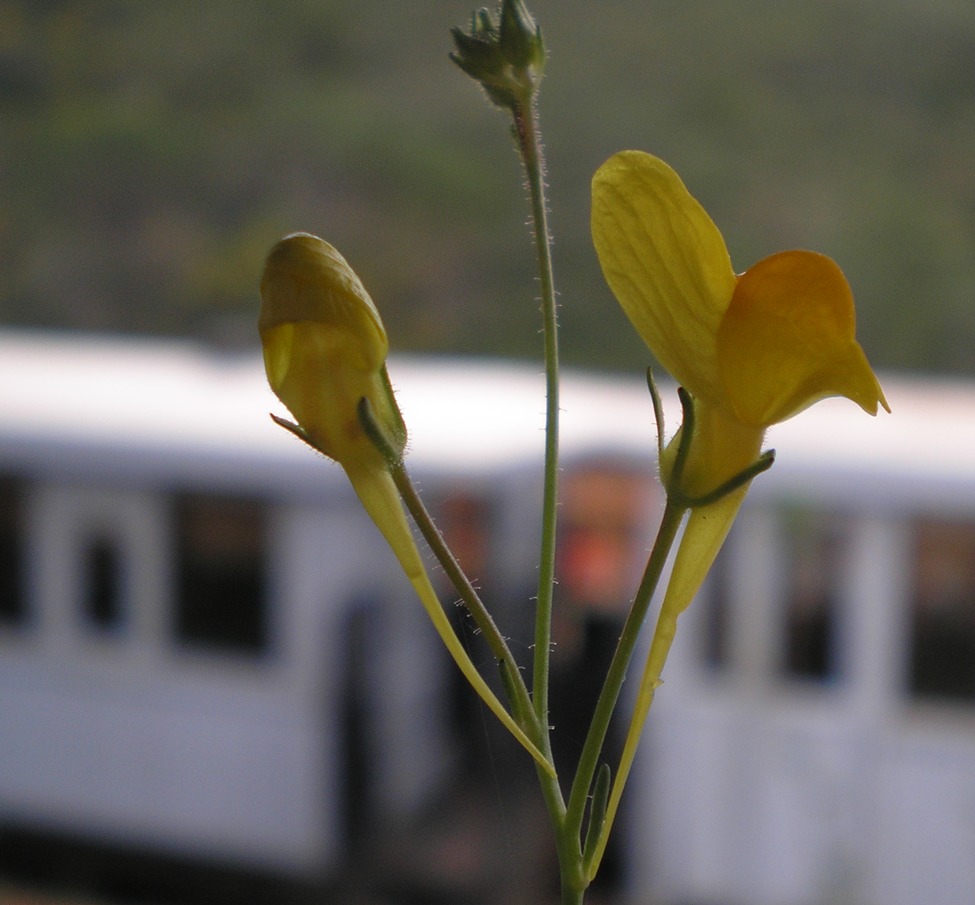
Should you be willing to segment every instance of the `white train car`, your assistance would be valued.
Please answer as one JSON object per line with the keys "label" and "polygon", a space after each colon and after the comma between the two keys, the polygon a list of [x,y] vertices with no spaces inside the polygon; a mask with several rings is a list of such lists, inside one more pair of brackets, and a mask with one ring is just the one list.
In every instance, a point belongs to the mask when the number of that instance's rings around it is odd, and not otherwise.
{"label": "white train car", "polygon": [[[445,718],[444,669],[436,638],[339,471],[270,423],[264,412],[281,410],[265,386],[258,354],[222,354],[186,344],[0,333],[0,831],[27,829],[312,880],[336,871],[347,853],[348,755],[342,724],[353,674],[377,757],[370,765],[373,805],[384,815],[408,814],[440,783],[452,755]],[[884,384],[895,414],[871,420],[846,401],[828,401],[771,433],[780,459],[754,486],[711,581],[685,617],[656,703],[620,830],[629,857],[628,902],[673,905],[811,905],[819,902],[968,905],[975,887],[975,440],[975,387],[892,380]],[[544,400],[540,369],[495,363],[403,360],[390,366],[411,434],[409,465],[433,505],[453,498],[478,500],[489,514],[491,566],[483,580],[510,591],[534,575]],[[568,375],[563,390],[565,467],[598,461],[652,475],[655,442],[650,405],[643,382]],[[642,506],[642,537],[645,544],[655,512]],[[366,635],[349,630],[357,618],[369,623]]]}
{"label": "white train car", "polygon": [[781,452],[773,470],[756,481],[708,585],[686,615],[653,715],[644,757],[647,778],[631,811],[644,826],[630,830],[647,845],[635,901],[738,903],[750,905],[969,903],[975,895],[975,387],[960,382],[887,380],[884,385],[894,414],[868,418],[848,402],[831,399],[773,430],[768,441]]}
{"label": "white train car", "polygon": [[[377,809],[393,817],[412,809],[439,780],[450,757],[444,725],[443,657],[420,606],[338,469],[271,423],[267,411],[283,411],[266,386],[259,354],[222,354],[183,344],[6,333],[0,336],[0,804],[0,828],[25,828],[248,868],[283,876],[322,877],[341,866],[345,847],[342,711],[351,692],[368,700],[367,719],[378,757],[370,775]],[[534,571],[545,385],[540,370],[496,364],[402,361],[391,368],[411,435],[410,470],[433,501],[457,494],[488,500],[495,530],[491,549],[502,573],[491,580],[519,584]],[[649,460],[653,430],[646,390],[597,379],[568,379],[562,437],[569,456],[607,451]],[[350,619],[372,618],[366,650],[352,650]],[[349,689],[350,663],[367,659],[358,676],[366,688]]]}

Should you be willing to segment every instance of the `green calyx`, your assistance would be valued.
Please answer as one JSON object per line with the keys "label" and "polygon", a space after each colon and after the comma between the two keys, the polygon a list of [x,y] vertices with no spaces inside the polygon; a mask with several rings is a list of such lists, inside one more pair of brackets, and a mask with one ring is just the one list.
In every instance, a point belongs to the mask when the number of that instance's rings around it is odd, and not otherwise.
{"label": "green calyx", "polygon": [[[662,449],[661,458],[661,475],[669,500],[687,509],[701,508],[712,505],[745,486],[755,477],[771,468],[775,459],[775,450],[767,450],[742,469],[716,487],[705,494],[688,494],[683,487],[684,469],[690,454],[696,416],[694,399],[686,389],[678,387],[678,396],[681,402],[683,417],[682,424],[671,443],[667,447],[663,447],[662,428],[658,437],[658,449]],[[653,397],[654,410],[658,415],[658,428],[662,425],[661,406],[652,377],[647,380]]]}
{"label": "green calyx", "polygon": [[450,54],[451,59],[466,73],[481,84],[491,101],[501,108],[513,109],[527,104],[537,90],[543,74],[545,59],[545,51],[541,31],[522,0],[503,0],[496,23],[490,12],[483,8],[473,12],[470,34],[456,27],[450,30],[457,50]]}

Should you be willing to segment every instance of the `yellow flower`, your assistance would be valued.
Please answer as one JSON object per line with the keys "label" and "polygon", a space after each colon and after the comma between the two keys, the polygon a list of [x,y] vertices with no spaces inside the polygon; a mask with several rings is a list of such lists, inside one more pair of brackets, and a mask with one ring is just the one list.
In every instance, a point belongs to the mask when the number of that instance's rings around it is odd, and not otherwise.
{"label": "yellow flower", "polygon": [[[695,443],[687,477],[691,492],[707,492],[754,458],[766,427],[786,419],[827,395],[846,395],[872,415],[887,401],[855,337],[855,316],[851,291],[839,267],[827,257],[808,251],[785,251],[761,260],[739,277],[734,273],[724,240],[714,223],[667,163],[643,152],[625,151],[609,159],[594,176],[592,222],[594,242],[605,277],[631,322],[659,361],[697,400],[701,433],[708,432],[708,450]],[[712,448],[719,433],[726,434],[719,456]]]}
{"label": "yellow flower", "polygon": [[275,417],[276,421],[342,466],[368,515],[380,530],[414,588],[434,626],[461,671],[499,719],[547,770],[552,767],[486,684],[459,641],[437,597],[409,527],[392,472],[400,463],[407,434],[386,373],[387,336],[377,309],[354,271],[334,247],[317,237],[299,232],[281,239],[268,254],[261,283],[262,304],[258,323],[268,383],[296,420],[297,425]]}
{"label": "yellow flower", "polygon": [[[739,276],[734,273],[724,240],[714,223],[667,164],[649,154],[626,150],[607,160],[593,179],[592,232],[603,273],[621,306],[658,361],[685,387],[695,400],[695,428],[682,481],[682,491],[690,495],[706,495],[751,464],[759,454],[766,427],[790,417],[825,396],[846,395],[872,415],[887,402],[856,338],[852,291],[837,264],[825,256],[806,251],[785,251],[763,259]],[[743,490],[691,514],[691,522],[707,522],[708,548],[694,551],[707,571],[744,494]],[[689,524],[681,553],[703,526]],[[674,448],[672,443],[662,464],[665,480]]]}
{"label": "yellow flower", "polygon": [[[883,392],[855,336],[855,315],[851,290],[839,267],[830,258],[807,251],[785,251],[763,259],[739,276],[733,271],[724,239],[712,221],[667,163],[643,152],[625,151],[612,157],[594,174],[591,232],[605,278],[635,328],[658,360],[693,397],[694,428],[680,478],[672,481],[680,431],[663,453],[660,470],[669,495],[693,506],[692,498],[709,494],[756,462],[768,427],[794,415],[825,396],[846,396],[874,416],[881,405],[889,411]],[[625,776],[676,630],[677,618],[695,596],[728,532],[747,489],[747,484],[715,501],[691,508],[660,610],[619,772]],[[618,805],[618,791],[614,791],[609,813]]]}
{"label": "yellow flower", "polygon": [[297,232],[278,241],[269,252],[260,286],[262,302],[258,324],[267,378],[272,389],[298,422],[294,425],[275,419],[343,467],[364,507],[401,558],[413,559],[411,535],[389,470],[390,462],[364,429],[359,408],[363,398],[368,402],[372,416],[396,452],[402,452],[407,435],[386,375],[385,360],[389,344],[379,313],[354,271],[334,247],[316,236]]}
{"label": "yellow flower", "polygon": [[373,416],[401,453],[407,437],[385,373],[388,339],[377,309],[355,273],[334,246],[314,236],[300,233],[284,237],[269,252],[261,284],[262,305],[259,322],[267,378],[274,392],[290,410],[309,443],[345,467],[383,466],[383,456],[363,429],[358,411],[360,400],[367,399]]}

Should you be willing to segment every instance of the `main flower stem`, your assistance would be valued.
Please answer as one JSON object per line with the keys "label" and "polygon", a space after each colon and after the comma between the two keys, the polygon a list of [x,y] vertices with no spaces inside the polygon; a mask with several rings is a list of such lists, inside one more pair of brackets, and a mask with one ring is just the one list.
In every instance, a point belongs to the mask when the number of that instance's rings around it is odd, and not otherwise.
{"label": "main flower stem", "polygon": [[514,109],[515,129],[529,187],[534,237],[539,273],[543,327],[546,385],[546,403],[543,520],[539,565],[533,681],[533,697],[535,709],[541,721],[547,720],[549,692],[549,670],[555,561],[559,433],[559,376],[557,306],[555,294],[547,210],[544,188],[544,164],[533,101]]}
{"label": "main flower stem", "polygon": [[[541,294],[546,384],[546,410],[543,502],[536,612],[532,685],[534,710],[538,723],[543,729],[541,749],[551,760],[551,748],[548,724],[552,616],[555,569],[559,436],[559,367],[557,310],[544,179],[544,161],[535,106],[534,93],[530,93],[523,102],[515,105],[512,110],[516,140],[528,183],[534,239]],[[543,795],[554,827],[561,875],[562,905],[582,905],[585,883],[579,840],[565,833],[565,803],[558,779],[539,769],[538,774]]]}

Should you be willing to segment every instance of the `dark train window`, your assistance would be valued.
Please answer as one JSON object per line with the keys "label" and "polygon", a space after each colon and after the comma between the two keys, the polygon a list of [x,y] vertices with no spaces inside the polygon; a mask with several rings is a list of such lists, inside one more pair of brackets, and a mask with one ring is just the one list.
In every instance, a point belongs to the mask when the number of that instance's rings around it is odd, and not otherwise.
{"label": "dark train window", "polygon": [[727,669],[731,660],[730,641],[730,624],[732,603],[730,597],[731,566],[733,553],[730,545],[733,541],[730,535],[710,569],[703,590],[703,598],[694,605],[700,607],[701,627],[701,650],[704,664],[718,673]]}
{"label": "dark train window", "polygon": [[0,625],[16,625],[24,621],[26,614],[26,604],[23,585],[22,538],[23,526],[23,495],[21,482],[12,476],[0,476]]}
{"label": "dark train window", "polygon": [[207,495],[183,495],[176,502],[177,556],[177,594],[175,628],[178,639],[185,644],[258,654],[268,648],[268,618],[266,592],[266,511],[263,504],[255,500]]}
{"label": "dark train window", "polygon": [[112,632],[121,628],[124,621],[124,598],[122,554],[116,541],[108,537],[97,537],[84,548],[82,564],[82,609],[87,625],[100,632]]}
{"label": "dark train window", "polygon": [[839,610],[840,582],[843,576],[843,560],[845,521],[839,514],[799,508],[784,512],[782,522],[784,548],[783,599],[785,607],[785,628],[782,667],[785,676],[825,681],[836,678],[839,672],[837,644],[837,625]]}
{"label": "dark train window", "polygon": [[909,671],[909,690],[916,696],[951,701],[975,701],[975,522],[923,519],[914,524],[913,545],[914,577],[911,604],[911,633]]}

